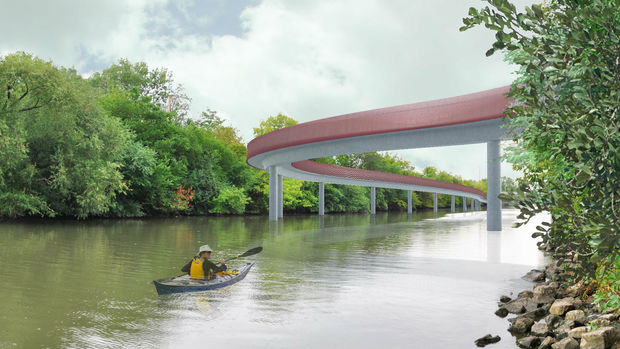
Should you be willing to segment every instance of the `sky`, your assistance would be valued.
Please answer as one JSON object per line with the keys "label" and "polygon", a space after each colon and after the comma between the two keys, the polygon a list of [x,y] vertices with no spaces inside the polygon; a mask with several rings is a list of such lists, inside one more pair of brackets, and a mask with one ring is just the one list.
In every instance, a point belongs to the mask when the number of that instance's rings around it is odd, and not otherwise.
{"label": "sky", "polygon": [[[207,109],[214,110],[232,126],[238,129],[246,143],[253,138],[252,130],[262,119],[282,113],[302,122],[354,112],[455,96],[507,85],[515,78],[514,67],[503,61],[501,53],[486,58],[485,53],[493,41],[493,33],[482,27],[459,33],[462,20],[471,6],[480,8],[487,3],[477,0],[349,0],[327,1],[305,0],[111,0],[101,1],[69,0],[0,0],[0,56],[19,51],[24,51],[66,67],[72,67],[86,77],[124,58],[134,62],[143,61],[153,68],[164,67],[172,71],[175,81],[183,85],[192,101],[191,114],[196,115]],[[395,151],[419,170],[430,165],[467,179],[486,178],[486,144]],[[502,175],[513,177],[518,176],[509,163],[502,163]],[[521,9],[533,0],[512,1]]]}

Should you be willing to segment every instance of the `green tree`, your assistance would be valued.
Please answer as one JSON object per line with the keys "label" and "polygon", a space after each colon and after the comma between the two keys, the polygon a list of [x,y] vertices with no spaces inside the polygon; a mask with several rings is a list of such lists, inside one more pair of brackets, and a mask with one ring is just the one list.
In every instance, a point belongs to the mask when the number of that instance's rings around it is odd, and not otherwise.
{"label": "green tree", "polygon": [[96,101],[96,92],[74,70],[58,68],[47,62],[23,53],[17,53],[0,58],[0,86],[6,89],[2,96],[0,114],[0,143],[13,158],[0,166],[5,174],[0,193],[2,204],[1,214],[9,216],[19,216],[27,214],[75,216],[79,218],[106,213],[118,194],[127,189],[119,169],[121,165],[121,155],[129,140],[129,134],[119,121],[104,114]]}
{"label": "green tree", "polygon": [[497,50],[504,50],[509,61],[519,66],[518,77],[513,83],[509,96],[517,102],[507,110],[512,126],[521,130],[518,136],[518,146],[513,149],[511,160],[525,175],[518,182],[518,191],[510,196],[503,196],[503,200],[512,200],[521,210],[520,218],[526,221],[539,212],[546,211],[551,213],[552,221],[538,227],[534,236],[540,236],[554,247],[564,246],[590,258],[589,272],[593,273],[596,263],[608,256],[612,261],[620,249],[618,222],[620,140],[618,111],[620,105],[620,8],[615,0],[570,1],[566,0],[553,0],[543,6],[533,5],[520,12],[507,0],[488,0],[491,6],[480,9],[471,8],[461,31],[482,24],[496,33],[495,40],[486,55],[491,55]]}
{"label": "green tree", "polygon": [[181,121],[186,117],[189,109],[190,98],[186,95],[182,86],[174,83],[173,75],[168,69],[164,68],[149,69],[148,65],[144,62],[138,62],[133,64],[126,59],[122,59],[117,63],[105,69],[101,73],[95,72],[89,80],[90,84],[106,91],[121,90],[129,93],[132,99],[136,100],[140,98],[145,98],[162,110],[171,112],[176,121]]}
{"label": "green tree", "polygon": [[282,114],[279,114],[275,116],[271,116],[264,120],[260,121],[259,127],[253,128],[254,136],[257,137],[262,135],[285,127],[292,126],[299,123],[294,119]]}

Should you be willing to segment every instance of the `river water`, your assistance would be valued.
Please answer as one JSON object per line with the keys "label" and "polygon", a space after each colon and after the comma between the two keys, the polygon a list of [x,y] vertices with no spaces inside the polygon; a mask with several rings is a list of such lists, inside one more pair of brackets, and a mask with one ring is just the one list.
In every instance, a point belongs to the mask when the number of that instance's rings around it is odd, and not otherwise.
{"label": "river water", "polygon": [[[533,227],[510,228],[516,217],[516,210],[505,210],[503,216],[504,232],[486,232],[485,212],[404,214],[386,213],[375,215],[288,216],[278,223],[270,223],[266,217],[206,217],[124,220],[1,222],[0,227],[0,348],[187,348],[191,347],[248,348],[473,348],[475,339],[488,333],[501,335],[502,340],[489,348],[517,348],[506,330],[508,322],[493,315],[500,295],[519,291],[532,285],[519,278],[533,267],[544,264],[545,260],[530,237]],[[246,259],[257,263],[243,281],[225,289],[177,295],[157,296],[151,280],[180,274],[180,269],[203,243],[214,248],[213,259],[234,256],[256,246],[264,246],[263,252]],[[244,264],[239,261],[229,266]]]}

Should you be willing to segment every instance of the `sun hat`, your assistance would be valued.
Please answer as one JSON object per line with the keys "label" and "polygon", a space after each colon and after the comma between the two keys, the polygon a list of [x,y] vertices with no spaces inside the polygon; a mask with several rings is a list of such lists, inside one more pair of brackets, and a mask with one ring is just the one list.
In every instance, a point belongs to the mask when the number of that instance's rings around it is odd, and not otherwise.
{"label": "sun hat", "polygon": [[212,250],[210,246],[208,245],[204,245],[200,247],[198,254],[200,254],[202,252],[212,252]]}

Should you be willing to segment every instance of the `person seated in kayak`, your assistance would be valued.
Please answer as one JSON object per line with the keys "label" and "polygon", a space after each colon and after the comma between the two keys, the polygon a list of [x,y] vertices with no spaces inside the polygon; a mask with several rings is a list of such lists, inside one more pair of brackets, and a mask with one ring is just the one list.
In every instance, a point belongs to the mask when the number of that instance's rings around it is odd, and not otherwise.
{"label": "person seated in kayak", "polygon": [[192,279],[202,279],[209,280],[214,279],[216,273],[227,270],[227,266],[225,264],[226,260],[220,260],[220,265],[215,264],[209,260],[212,250],[207,244],[200,247],[200,248],[197,256],[186,264],[181,270],[189,274]]}

